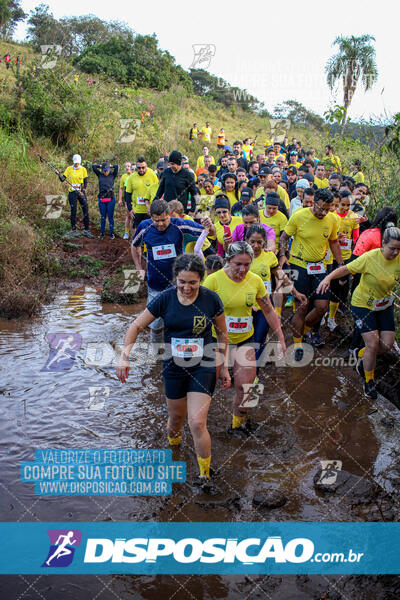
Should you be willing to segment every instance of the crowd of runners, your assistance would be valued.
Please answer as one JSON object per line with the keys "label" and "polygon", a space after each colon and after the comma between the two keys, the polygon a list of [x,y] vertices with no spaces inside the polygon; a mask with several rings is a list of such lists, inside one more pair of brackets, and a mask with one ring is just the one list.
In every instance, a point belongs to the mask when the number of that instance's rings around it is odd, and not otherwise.
{"label": "crowd of runners", "polygon": [[[223,389],[233,387],[232,420],[228,432],[238,437],[249,433],[247,414],[252,388],[257,385],[259,372],[290,353],[293,364],[302,364],[306,342],[314,346],[324,345],[323,330],[340,331],[338,312],[353,317],[353,333],[350,351],[363,382],[364,395],[373,401],[377,396],[374,375],[377,356],[390,350],[395,340],[394,289],[400,280],[400,231],[395,210],[389,206],[365,214],[370,198],[361,163],[355,158],[347,174],[332,146],[326,145],[323,156],[317,156],[314,148],[303,149],[300,140],[275,141],[268,135],[258,148],[250,137],[228,144],[224,130],[220,130],[211,152],[212,130],[209,123],[200,129],[195,122],[189,133],[190,141],[201,137],[206,142],[195,164],[177,150],[164,152],[153,171],[141,155],[134,163],[126,162],[122,176],[116,163],[92,164],[92,169],[98,179],[98,202],[101,226],[99,238],[105,238],[107,219],[110,239],[114,239],[114,211],[116,204],[126,208],[124,240],[130,239],[132,259],[137,271],[147,271],[148,301],[145,311],[128,327],[116,375],[125,383],[129,372],[129,355],[140,332],[149,327],[153,352],[162,354],[162,370],[168,409],[168,439],[171,446],[179,445],[186,416],[192,434],[200,471],[200,482],[208,482],[210,475],[211,442],[207,427],[207,414],[217,379],[221,379]],[[88,175],[77,154],[60,179],[68,181],[72,231],[76,234],[76,213],[78,201],[84,214],[84,235],[91,237],[86,194]],[[282,307],[290,307],[290,318],[282,321]],[[114,192],[114,182],[118,181],[118,201]],[[293,343],[286,348],[284,333]]]}

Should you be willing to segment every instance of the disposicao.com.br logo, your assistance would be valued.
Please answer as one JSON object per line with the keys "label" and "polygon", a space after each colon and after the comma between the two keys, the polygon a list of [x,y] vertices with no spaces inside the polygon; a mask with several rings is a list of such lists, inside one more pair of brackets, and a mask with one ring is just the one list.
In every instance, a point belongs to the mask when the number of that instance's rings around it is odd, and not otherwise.
{"label": "disposicao.com.br logo", "polygon": [[50,542],[50,546],[47,557],[41,567],[66,567],[71,564],[74,557],[75,548],[80,546],[82,538],[82,534],[80,530],[51,529],[47,531]]}
{"label": "disposicao.com.br logo", "polygon": [[296,564],[309,562],[359,562],[363,554],[354,552],[350,549],[347,556],[343,552],[331,553],[314,553],[314,543],[309,538],[294,538],[284,544],[280,536],[270,536],[266,538],[248,538],[240,540],[235,538],[211,538],[203,540],[196,538],[183,538],[177,541],[170,538],[117,538],[113,540],[105,538],[91,538],[87,540],[84,558],[84,563],[105,563],[110,561],[114,563],[161,563],[164,559],[169,558],[181,564],[206,563],[210,564],[223,563],[240,563],[246,565],[251,565],[264,563],[270,559],[276,563],[291,563]]}

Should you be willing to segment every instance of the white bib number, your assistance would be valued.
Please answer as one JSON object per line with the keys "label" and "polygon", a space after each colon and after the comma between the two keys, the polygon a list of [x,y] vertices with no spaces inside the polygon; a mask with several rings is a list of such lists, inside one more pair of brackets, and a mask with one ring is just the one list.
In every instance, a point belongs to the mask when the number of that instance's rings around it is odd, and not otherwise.
{"label": "white bib number", "polygon": [[172,356],[182,358],[203,357],[204,342],[204,338],[191,338],[187,339],[181,338],[171,338],[171,348]]}
{"label": "white bib number", "polygon": [[307,263],[307,273],[313,275],[323,274],[327,271],[325,271],[325,267],[323,261],[315,263]]}
{"label": "white bib number", "polygon": [[156,246],[152,247],[154,261],[155,260],[160,260],[174,258],[176,257],[176,252],[175,245],[173,244],[166,244],[168,245]]}
{"label": "white bib number", "polygon": [[272,289],[271,280],[267,280],[269,281],[264,281],[264,284],[268,295],[271,295],[272,291]]}
{"label": "white bib number", "polygon": [[389,307],[393,304],[393,296],[375,300],[373,306],[373,310],[375,311],[379,311],[384,310]]}
{"label": "white bib number", "polygon": [[253,317],[240,317],[226,316],[226,324],[228,333],[246,333],[251,331]]}
{"label": "white bib number", "polygon": [[81,189],[81,184],[71,184],[72,189],[75,191],[80,191]]}
{"label": "white bib number", "polygon": [[351,250],[352,244],[352,239],[350,238],[345,238],[339,242],[341,248],[345,250]]}
{"label": "white bib number", "polygon": [[143,197],[137,197],[136,200],[137,205],[145,205],[146,201],[145,203],[145,198]]}

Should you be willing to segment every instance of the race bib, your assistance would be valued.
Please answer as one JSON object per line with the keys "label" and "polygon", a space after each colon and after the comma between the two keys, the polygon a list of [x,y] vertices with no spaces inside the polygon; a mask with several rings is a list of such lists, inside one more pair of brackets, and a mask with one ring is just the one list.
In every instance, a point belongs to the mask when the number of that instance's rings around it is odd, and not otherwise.
{"label": "race bib", "polygon": [[144,197],[137,197],[136,199],[136,203],[139,205],[145,205],[146,202]]}
{"label": "race bib", "polygon": [[264,284],[268,295],[271,295],[272,291],[272,289],[271,280],[267,280],[269,281],[264,281]]}
{"label": "race bib", "polygon": [[341,248],[345,250],[351,250],[352,244],[352,239],[350,238],[344,238],[346,239],[342,239],[339,243]]}
{"label": "race bib", "polygon": [[324,257],[324,260],[327,261],[330,259],[331,255],[331,250],[328,248],[326,251],[326,253]]}
{"label": "race bib", "polygon": [[226,316],[226,321],[227,331],[233,333],[239,333],[250,332],[252,327],[252,323],[253,317],[240,317]]}
{"label": "race bib", "polygon": [[80,191],[81,189],[81,184],[71,184],[72,190],[76,191]]}
{"label": "race bib", "polygon": [[393,296],[375,300],[373,304],[373,310],[375,311],[379,311],[384,310],[389,307],[393,304]]}
{"label": "race bib", "polygon": [[307,273],[313,275],[317,275],[326,273],[325,268],[323,261],[315,263],[307,263]]}
{"label": "race bib", "polygon": [[176,257],[176,252],[175,245],[173,244],[166,244],[168,245],[156,246],[152,248],[153,254],[153,258],[154,260],[158,260],[174,258]]}
{"label": "race bib", "polygon": [[203,357],[204,339],[202,338],[191,338],[187,339],[181,338],[171,338],[171,348],[172,356],[182,358]]}

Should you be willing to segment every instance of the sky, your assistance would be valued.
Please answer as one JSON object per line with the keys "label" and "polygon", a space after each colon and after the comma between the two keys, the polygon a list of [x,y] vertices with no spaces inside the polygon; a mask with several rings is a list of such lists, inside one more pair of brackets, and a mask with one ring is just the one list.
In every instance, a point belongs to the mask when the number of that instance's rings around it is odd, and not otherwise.
{"label": "sky", "polygon": [[[101,0],[70,3],[48,0],[51,11],[56,18],[92,14],[104,20],[117,20],[125,22],[136,32],[142,34],[156,34],[161,48],[169,51],[183,68],[207,68],[210,73],[246,90],[265,104],[265,108],[271,111],[280,102],[291,99],[296,100],[319,114],[336,103],[343,104],[343,93],[340,85],[332,94],[326,83],[325,67],[327,60],[336,52],[332,44],[337,36],[370,34],[376,38],[376,60],[380,78],[371,90],[366,92],[360,87],[354,96],[349,111],[349,117],[353,120],[389,117],[400,110],[400,78],[397,72],[397,55],[395,51],[395,40],[399,38],[398,28],[400,5],[386,0],[378,3],[366,0],[362,3],[351,0],[336,0],[330,3],[312,0],[306,3],[290,0],[275,4],[259,1],[248,3],[236,0],[212,3],[187,0],[183,3],[170,4],[159,0],[153,0],[148,4],[130,3],[120,0],[115,0],[111,3]],[[194,45],[211,50],[210,63],[199,64]],[[21,5],[27,13],[39,4],[30,0],[22,0]],[[16,33],[17,39],[24,39],[26,26],[21,24]]]}

